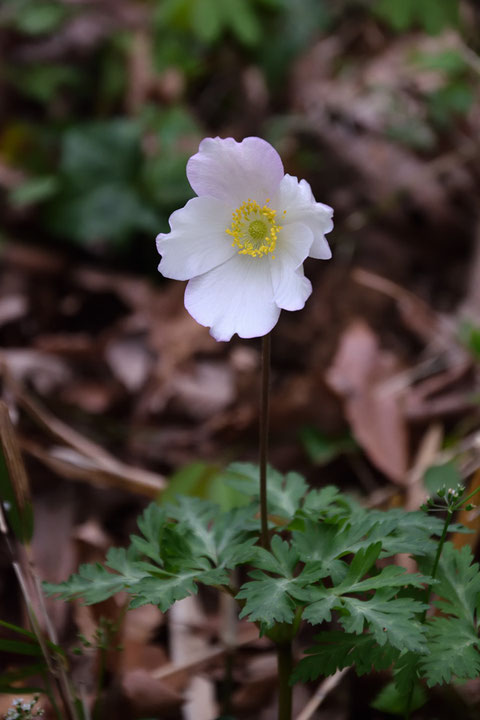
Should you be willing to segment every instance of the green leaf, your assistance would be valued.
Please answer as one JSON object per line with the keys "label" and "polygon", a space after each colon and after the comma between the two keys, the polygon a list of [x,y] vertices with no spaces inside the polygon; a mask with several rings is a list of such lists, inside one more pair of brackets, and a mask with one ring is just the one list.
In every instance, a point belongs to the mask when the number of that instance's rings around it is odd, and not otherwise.
{"label": "green leaf", "polygon": [[[94,565],[85,564],[80,566],[77,574],[71,575],[69,579],[59,584],[43,583],[45,591],[50,596],[55,595],[62,599],[69,600],[80,597],[87,605],[101,602],[122,590],[131,590],[141,577],[145,577],[145,572],[132,570],[129,577],[109,572],[98,563]],[[127,561],[125,550],[113,548],[108,553],[107,558],[111,567],[131,567]]]}
{"label": "green leaf", "polygon": [[69,129],[62,138],[62,151],[60,163],[60,170],[72,186],[83,193],[87,187],[113,183],[117,184],[122,180],[127,180],[135,174],[141,159],[140,142],[140,127],[138,123],[127,119],[116,119],[108,121],[90,123]]}
{"label": "green leaf", "polygon": [[366,624],[370,628],[377,643],[382,646],[387,642],[400,650],[407,649],[421,654],[426,652],[424,633],[424,626],[416,619],[416,615],[429,606],[409,598],[382,599],[379,592],[374,597],[367,601],[363,601],[356,598],[342,597],[343,608],[349,613],[341,617],[340,622],[348,633],[362,633]]}
{"label": "green leaf", "polygon": [[355,586],[363,576],[372,568],[379,557],[382,547],[381,541],[360,549],[356,553],[349,567],[347,574],[341,583],[335,589],[336,594],[341,594],[346,591],[355,592]]}
{"label": "green leaf", "polygon": [[280,576],[281,577],[271,577],[261,570],[255,570],[248,574],[253,580],[244,584],[237,595],[237,599],[245,599],[246,603],[239,617],[249,616],[250,621],[259,621],[266,627],[270,627],[276,622],[292,622],[296,606],[296,602],[289,592],[297,586],[299,581],[292,576],[298,561],[298,553],[285,541],[275,534],[271,541],[271,553],[261,548],[255,548],[256,553],[252,563],[257,567],[261,567]]}
{"label": "green leaf", "polygon": [[173,502],[177,496],[184,495],[202,498],[218,504],[221,510],[225,512],[233,508],[246,505],[250,502],[243,494],[225,484],[221,476],[221,471],[217,465],[203,462],[193,462],[181,468],[171,476],[167,487],[162,493],[161,499],[163,503]]}
{"label": "green leaf", "polygon": [[377,4],[374,6],[374,10],[377,15],[391,25],[391,27],[397,31],[403,31],[407,29],[414,23],[415,15],[415,2],[418,0],[402,0],[399,2],[396,0],[377,0]]}
{"label": "green leaf", "polygon": [[295,582],[290,579],[283,577],[271,577],[259,570],[249,573],[253,580],[244,584],[235,598],[247,600],[240,614],[240,618],[248,617],[251,622],[260,621],[265,627],[271,627],[276,622],[284,622],[289,623],[293,621],[296,604],[294,600],[288,593],[289,587]]}
{"label": "green leaf", "polygon": [[7,76],[18,90],[24,95],[40,103],[46,104],[53,101],[59,92],[66,89],[77,89],[82,86],[83,79],[80,71],[73,66],[53,64],[35,64],[24,67],[16,67],[9,71]]}
{"label": "green leaf", "polygon": [[359,448],[350,433],[336,438],[330,438],[319,432],[316,428],[306,427],[301,432],[301,439],[311,461],[317,465],[324,466],[336,458],[344,454],[351,453]]}
{"label": "green leaf", "polygon": [[441,599],[435,602],[443,612],[464,620],[473,626],[475,613],[480,592],[480,580],[479,565],[473,562],[473,557],[470,549],[467,545],[458,550],[448,541],[443,548],[440,562],[436,576],[438,583],[435,588],[435,592]]}
{"label": "green leaf", "polygon": [[478,362],[480,359],[480,327],[468,321],[464,321],[460,326],[459,333],[460,339]]}
{"label": "green leaf", "polygon": [[[269,466],[267,470],[268,494],[268,509],[271,514],[291,518],[301,505],[302,500],[308,489],[307,484],[302,476],[297,473],[292,472],[284,476]],[[249,463],[232,463],[225,472],[224,481],[244,494],[255,498],[259,497],[259,467]]]}
{"label": "green leaf", "polygon": [[191,16],[192,30],[202,42],[209,44],[215,42],[220,36],[222,28],[222,4],[229,0],[222,0],[222,3],[218,3],[217,0],[195,0],[191,8]]}
{"label": "green leaf", "polygon": [[410,651],[404,651],[395,662],[394,681],[400,695],[407,697],[411,695],[421,676],[419,662],[422,656]]}
{"label": "green leaf", "polygon": [[434,122],[443,127],[448,126],[455,118],[455,116],[462,116],[467,114],[471,108],[475,99],[474,88],[465,80],[454,80],[446,85],[432,92],[428,97],[429,114]]}
{"label": "green leaf", "polygon": [[232,32],[241,43],[252,46],[259,43],[262,36],[262,31],[260,23],[253,9],[249,0],[222,0],[222,8],[224,23],[229,26]]}
{"label": "green leaf", "polygon": [[131,540],[138,552],[144,554],[160,566],[163,566],[163,560],[161,556],[161,549],[162,539],[167,519],[167,512],[156,503],[151,503],[144,511],[143,515],[137,520],[137,524],[145,539],[135,536],[131,536]]}
{"label": "green leaf", "polygon": [[428,491],[432,496],[444,487],[449,488],[456,488],[462,481],[461,475],[455,464],[451,462],[440,465],[434,465],[429,467],[426,471],[423,478],[424,484]]}
{"label": "green leaf", "polygon": [[88,188],[76,194],[67,186],[48,207],[45,214],[46,221],[51,231],[61,237],[66,237],[78,243],[93,245],[99,242],[110,240],[125,242],[126,238],[137,229],[151,231],[159,224],[156,215],[144,204],[137,191],[129,186],[118,183],[113,183],[97,186],[90,182],[83,187]]}
{"label": "green leaf", "polygon": [[210,570],[192,570],[188,569],[180,570],[175,574],[159,571],[158,577],[145,577],[136,584],[134,590],[135,595],[131,603],[131,608],[136,608],[146,604],[153,604],[158,606],[162,612],[166,612],[171,606],[175,602],[198,592],[198,582],[208,585],[217,585],[228,584],[229,578],[223,569],[212,569]]}
{"label": "green leaf", "polygon": [[302,514],[306,515],[313,519],[317,520],[327,518],[331,519],[348,518],[361,507],[350,497],[342,494],[335,486],[326,486],[320,490],[310,490],[305,497],[302,509]]}
{"label": "green leaf", "polygon": [[382,646],[378,645],[370,634],[359,635],[333,630],[327,632],[323,632],[315,637],[316,644],[307,650],[307,656],[301,659],[293,671],[292,682],[307,682],[315,679],[321,675],[332,675],[338,670],[354,665],[357,673],[361,675],[368,673],[373,669],[380,671],[388,669],[399,653],[387,643]]}
{"label": "green leaf", "polygon": [[404,696],[398,689],[394,682],[390,682],[383,688],[371,704],[371,707],[381,712],[397,715],[405,716],[407,710],[412,712],[423,706],[427,701],[427,696],[425,691],[422,686],[417,683],[414,688],[412,695]]}
{"label": "green leaf", "polygon": [[374,12],[381,18],[390,24],[395,31],[404,31],[418,24],[430,34],[437,34],[447,27],[457,27],[459,19],[459,13],[458,0],[422,0],[382,0],[378,0],[373,7]]}
{"label": "green leaf", "polygon": [[22,208],[43,202],[54,196],[57,192],[59,187],[58,180],[55,176],[46,176],[29,179],[13,189],[9,194],[9,202],[15,207]]}
{"label": "green leaf", "polygon": [[37,641],[33,642],[26,642],[10,639],[0,638],[0,651],[17,654],[38,656],[42,656],[42,649]]}
{"label": "green leaf", "polygon": [[62,3],[51,0],[32,0],[21,4],[14,16],[14,22],[15,26],[18,30],[27,34],[34,35],[50,33],[59,28],[68,15],[68,10]]}
{"label": "green leaf", "polygon": [[427,633],[429,654],[421,660],[421,670],[425,674],[428,686],[444,683],[450,683],[454,677],[462,679],[475,678],[480,674],[480,660],[478,630],[464,619],[436,617],[430,621]]}
{"label": "green leaf", "polygon": [[449,75],[455,75],[464,73],[468,69],[468,65],[462,53],[454,49],[448,49],[439,52],[431,53],[418,53],[414,55],[412,59],[415,64],[425,70],[443,71]]}
{"label": "green leaf", "polygon": [[169,516],[178,522],[177,528],[179,532],[185,535],[192,540],[192,550],[196,556],[204,556],[210,559],[216,564],[218,561],[218,556],[213,526],[212,521],[218,512],[218,508],[212,503],[197,498],[178,496],[176,504],[167,505],[166,510]]}

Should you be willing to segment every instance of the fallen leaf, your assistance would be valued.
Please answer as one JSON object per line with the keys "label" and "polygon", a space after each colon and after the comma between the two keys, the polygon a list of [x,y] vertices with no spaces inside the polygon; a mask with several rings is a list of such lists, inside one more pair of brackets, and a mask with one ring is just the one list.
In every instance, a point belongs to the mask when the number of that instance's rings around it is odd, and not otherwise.
{"label": "fallen leaf", "polygon": [[373,463],[393,481],[401,484],[405,482],[408,465],[408,444],[407,429],[402,406],[402,396],[387,388],[386,381],[395,375],[398,370],[397,362],[391,353],[380,348],[378,339],[371,329],[362,321],[354,321],[347,328],[342,335],[337,353],[326,375],[327,384],[344,400],[345,413],[355,437]]}

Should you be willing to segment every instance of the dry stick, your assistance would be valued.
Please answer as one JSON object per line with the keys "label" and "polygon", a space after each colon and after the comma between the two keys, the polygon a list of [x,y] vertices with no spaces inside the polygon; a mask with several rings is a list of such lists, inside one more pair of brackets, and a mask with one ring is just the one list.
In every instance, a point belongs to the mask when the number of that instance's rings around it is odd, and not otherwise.
{"label": "dry stick", "polygon": [[[36,636],[49,672],[54,679],[61,698],[63,702],[68,720],[76,720],[76,713],[66,672],[61,662],[53,663],[53,659],[46,643],[35,612],[35,606],[39,609],[42,615],[49,640],[56,645],[56,637],[45,607],[43,592],[33,568],[28,538],[12,544],[9,535],[9,529],[2,512],[2,519],[0,523],[0,529],[4,535],[7,548],[12,560],[12,566],[16,575],[26,606],[32,628]],[[29,482],[13,426],[11,422],[8,408],[5,403],[0,402],[0,438],[8,474],[15,496],[15,502],[18,509],[21,526],[24,522],[21,517],[30,503]],[[27,562],[20,563],[22,551]],[[34,599],[30,590],[34,591]],[[52,702],[56,701],[52,694]]]}
{"label": "dry stick", "polygon": [[295,720],[310,720],[314,713],[323,702],[327,696],[339,683],[345,674],[348,672],[349,668],[345,668],[338,671],[333,675],[324,680],[312,697],[309,702]]}
{"label": "dry stick", "polygon": [[260,475],[260,504],[261,526],[261,546],[269,551],[270,548],[268,525],[267,494],[267,467],[268,445],[269,419],[269,397],[270,365],[271,345],[270,334],[266,334],[262,339],[262,364],[261,387],[260,420],[260,431],[259,436],[260,444],[259,453]]}

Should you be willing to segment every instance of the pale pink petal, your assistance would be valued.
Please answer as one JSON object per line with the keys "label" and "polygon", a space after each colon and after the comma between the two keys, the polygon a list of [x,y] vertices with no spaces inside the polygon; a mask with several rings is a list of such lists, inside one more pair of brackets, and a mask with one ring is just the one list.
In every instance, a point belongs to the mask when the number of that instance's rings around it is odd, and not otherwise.
{"label": "pale pink petal", "polygon": [[173,213],[169,220],[171,233],[157,235],[157,248],[162,257],[158,269],[164,276],[180,280],[186,280],[201,274],[223,263],[236,253],[226,229],[231,224],[232,218],[231,210],[217,199],[208,197],[197,197],[188,201],[185,207]]}
{"label": "pale pink petal", "polygon": [[[333,229],[333,209],[327,205],[316,202],[308,182],[304,180],[298,181],[298,179],[287,174],[282,180],[277,191],[271,200],[271,207],[277,211],[277,215],[285,228],[291,223],[301,222],[309,227],[313,234],[313,242],[308,256],[319,259],[331,259],[331,252],[328,243],[324,236]],[[284,216],[282,211],[286,211]]]}
{"label": "pale pink petal", "polygon": [[312,290],[311,282],[303,275],[303,262],[309,254],[313,240],[313,233],[307,225],[298,222],[285,225],[279,233],[275,250],[273,254],[268,256],[275,302],[280,308],[288,310],[298,310],[304,307],[305,302]]}
{"label": "pale pink petal", "polygon": [[283,164],[276,150],[262,138],[248,137],[239,143],[231,138],[222,139],[218,138],[205,138],[200,144],[199,152],[190,158],[187,165],[187,177],[194,191],[200,196],[210,196],[229,203],[233,210],[250,198],[263,205],[277,190],[284,175]]}
{"label": "pale pink petal", "polygon": [[220,266],[189,281],[185,294],[185,307],[192,317],[200,324],[211,328],[210,333],[217,341],[228,341],[235,333],[244,338],[259,337],[268,333],[277,323],[280,311],[274,300],[272,284],[267,258],[254,258],[239,254]]}

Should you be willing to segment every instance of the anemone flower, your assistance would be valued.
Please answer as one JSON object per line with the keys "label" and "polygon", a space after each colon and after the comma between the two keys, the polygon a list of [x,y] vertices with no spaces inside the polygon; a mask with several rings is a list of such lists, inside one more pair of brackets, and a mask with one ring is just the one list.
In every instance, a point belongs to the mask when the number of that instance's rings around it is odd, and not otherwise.
{"label": "anemone flower", "polygon": [[197,322],[208,327],[215,340],[228,341],[235,333],[244,338],[260,337],[267,334],[277,323],[281,309],[293,311],[302,309],[312,290],[311,283],[304,275],[303,264],[306,258],[329,259],[332,253],[324,236],[333,228],[331,207],[315,201],[309,183],[284,173],[281,157],[270,144],[257,137],[247,137],[241,142],[218,138],[205,138],[187,164],[187,177],[196,195],[181,209],[174,212],[169,219],[171,231],[157,236],[157,248],[162,257],[158,269],[165,277],[188,281],[185,293],[185,308]]}

